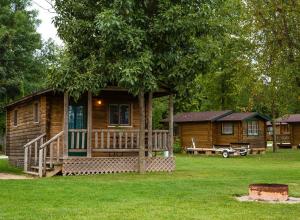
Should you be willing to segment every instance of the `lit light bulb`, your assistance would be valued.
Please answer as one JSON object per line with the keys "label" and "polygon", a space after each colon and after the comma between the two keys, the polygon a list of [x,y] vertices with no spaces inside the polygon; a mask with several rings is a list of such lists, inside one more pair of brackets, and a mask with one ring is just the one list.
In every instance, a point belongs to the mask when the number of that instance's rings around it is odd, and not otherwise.
{"label": "lit light bulb", "polygon": [[98,105],[101,105],[102,103],[101,99],[100,101],[99,99],[97,102]]}

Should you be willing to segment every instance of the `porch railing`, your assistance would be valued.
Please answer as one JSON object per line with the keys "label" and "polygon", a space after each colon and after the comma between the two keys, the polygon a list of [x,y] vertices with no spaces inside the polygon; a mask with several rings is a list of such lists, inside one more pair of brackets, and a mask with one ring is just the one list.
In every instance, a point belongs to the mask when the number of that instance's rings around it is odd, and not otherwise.
{"label": "porch railing", "polygon": [[[130,130],[108,129],[98,129],[93,131],[93,150],[100,152],[133,152],[139,150],[139,130]],[[169,137],[169,130],[153,130],[152,135],[152,144],[153,142],[152,151],[164,151],[168,149]],[[145,140],[145,144],[146,150],[149,149],[148,142],[148,132],[146,129]]]}
{"label": "porch railing", "polygon": [[45,176],[46,172],[47,154],[49,157],[49,168],[53,168],[54,162],[55,159],[57,161],[55,162],[60,162],[60,158],[63,152],[62,138],[63,138],[64,133],[62,130],[61,132],[57,134],[49,140],[42,144],[39,148],[39,154],[38,159],[39,157],[38,168],[38,173],[40,177]]}
{"label": "porch railing", "polygon": [[277,143],[283,144],[287,143],[291,143],[290,134],[278,134],[277,133],[276,138]]}
{"label": "porch railing", "polygon": [[68,134],[70,135],[68,136],[69,142],[69,152],[86,152],[87,146],[87,129],[69,129]]}
{"label": "porch railing", "polygon": [[[24,145],[24,172],[34,175],[38,175],[39,177],[45,176],[48,162],[48,168],[53,168],[55,161],[59,163],[61,156],[63,153],[63,149],[62,140],[64,132],[62,131],[50,139],[46,141],[46,134],[43,134]],[[39,172],[33,172],[37,170]]]}
{"label": "porch railing", "polygon": [[38,164],[38,154],[39,148],[43,143],[45,139],[46,135],[47,134],[43,134],[41,135],[24,145],[24,172],[27,172],[31,166],[35,165],[36,167]]}

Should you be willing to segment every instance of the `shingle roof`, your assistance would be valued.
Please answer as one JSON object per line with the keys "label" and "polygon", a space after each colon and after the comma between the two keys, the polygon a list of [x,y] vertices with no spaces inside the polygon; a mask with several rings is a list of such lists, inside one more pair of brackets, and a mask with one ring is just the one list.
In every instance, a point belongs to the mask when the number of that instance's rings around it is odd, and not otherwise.
{"label": "shingle roof", "polygon": [[[174,122],[178,123],[189,122],[195,122],[210,121],[214,121],[218,119],[231,113],[233,112],[229,110],[225,110],[227,111],[217,111],[199,112],[193,112],[181,113],[174,116]],[[166,121],[165,119],[164,121]]]}
{"label": "shingle roof", "polygon": [[247,112],[243,113],[233,113],[224,117],[223,117],[217,120],[220,121],[242,121],[256,117],[259,117],[267,121],[268,121],[268,118],[256,112]]}
{"label": "shingle roof", "polygon": [[276,122],[283,123],[293,123],[300,122],[300,114],[289,114],[291,115],[287,115],[280,118],[276,120]]}

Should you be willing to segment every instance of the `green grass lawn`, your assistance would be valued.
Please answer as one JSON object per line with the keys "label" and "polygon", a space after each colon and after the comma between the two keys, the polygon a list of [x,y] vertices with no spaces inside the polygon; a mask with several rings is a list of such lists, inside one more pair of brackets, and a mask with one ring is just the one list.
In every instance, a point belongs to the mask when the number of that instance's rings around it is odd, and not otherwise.
{"label": "green grass lawn", "polygon": [[[300,197],[300,151],[282,150],[279,153],[253,156],[224,159],[220,157],[195,156],[176,156],[177,170],[173,173],[155,173],[143,175],[135,174],[124,174],[68,177],[58,177],[28,180],[0,180],[0,219],[149,219],[153,220],[160,219],[237,219],[300,219],[300,204],[296,205],[253,203],[249,202],[241,203],[235,200],[234,196],[247,194],[247,188],[249,183],[284,183],[290,185],[290,195]],[[0,160],[0,172],[19,172],[14,169],[8,167],[6,161]]]}

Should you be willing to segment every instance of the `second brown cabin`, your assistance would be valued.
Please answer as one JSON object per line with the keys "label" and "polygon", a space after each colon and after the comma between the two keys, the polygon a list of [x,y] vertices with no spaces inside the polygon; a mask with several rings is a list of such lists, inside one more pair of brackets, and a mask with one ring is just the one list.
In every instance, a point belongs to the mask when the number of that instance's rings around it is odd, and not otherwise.
{"label": "second brown cabin", "polygon": [[245,143],[250,145],[251,149],[264,151],[267,145],[266,138],[266,122],[268,119],[264,116],[256,112],[242,113],[234,113],[231,111],[211,111],[207,112],[198,112],[182,113],[175,116],[174,121],[177,126],[177,135],[180,137],[181,145],[185,149],[192,146],[192,141],[193,139],[197,148],[211,148],[214,146],[228,146]]}

